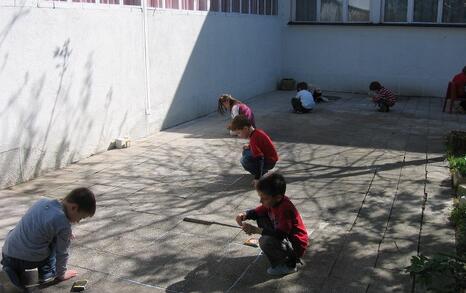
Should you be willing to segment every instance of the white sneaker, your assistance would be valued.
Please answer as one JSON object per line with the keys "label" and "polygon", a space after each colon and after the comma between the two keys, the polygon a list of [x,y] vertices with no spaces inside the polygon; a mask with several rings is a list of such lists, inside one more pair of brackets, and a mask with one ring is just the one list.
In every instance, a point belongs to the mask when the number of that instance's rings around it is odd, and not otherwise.
{"label": "white sneaker", "polygon": [[270,267],[267,269],[267,273],[274,276],[285,275],[291,274],[297,272],[297,268],[296,266],[292,268],[288,267],[286,264],[282,264],[275,267]]}

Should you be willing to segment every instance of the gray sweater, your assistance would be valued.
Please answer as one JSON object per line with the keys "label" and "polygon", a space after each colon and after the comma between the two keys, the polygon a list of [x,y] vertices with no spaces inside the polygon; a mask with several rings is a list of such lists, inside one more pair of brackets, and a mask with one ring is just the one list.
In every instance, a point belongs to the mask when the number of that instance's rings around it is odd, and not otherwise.
{"label": "gray sweater", "polygon": [[57,277],[61,277],[65,274],[68,257],[68,250],[70,245],[71,229],[71,225],[64,211],[64,207],[60,201],[55,199],[40,199],[29,209],[19,222],[14,229],[10,231],[1,252],[7,256],[27,261],[36,262],[45,260],[51,253],[50,244],[55,241],[56,257],[56,263]]}

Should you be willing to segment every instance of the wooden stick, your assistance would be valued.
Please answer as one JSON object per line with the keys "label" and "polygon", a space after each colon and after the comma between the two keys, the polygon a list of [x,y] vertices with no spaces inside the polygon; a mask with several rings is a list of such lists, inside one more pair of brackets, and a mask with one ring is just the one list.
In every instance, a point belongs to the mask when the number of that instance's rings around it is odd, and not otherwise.
{"label": "wooden stick", "polygon": [[183,219],[183,221],[200,224],[205,225],[212,225],[212,224],[224,226],[235,228],[241,228],[240,226],[223,223],[213,221],[209,221],[198,219],[196,219],[187,217]]}

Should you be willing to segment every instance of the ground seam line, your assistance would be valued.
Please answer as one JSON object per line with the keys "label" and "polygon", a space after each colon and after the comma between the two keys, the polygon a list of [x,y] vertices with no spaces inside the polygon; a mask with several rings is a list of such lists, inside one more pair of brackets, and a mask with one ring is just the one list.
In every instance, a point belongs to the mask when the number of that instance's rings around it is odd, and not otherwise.
{"label": "ground seam line", "polygon": [[238,278],[230,287],[230,288],[225,291],[227,293],[231,291],[239,282],[246,274],[252,265],[255,264],[262,254],[262,252],[260,251],[253,262],[249,264],[243,272]]}
{"label": "ground seam line", "polygon": [[338,253],[333,262],[329,272],[327,275],[326,279],[327,279],[332,275],[333,271],[333,270],[346,243],[347,237],[349,232],[351,232],[353,228],[356,223],[361,211],[366,199],[366,198],[370,191],[373,182],[377,173],[377,170],[375,170],[367,190],[357,214],[355,219],[353,223],[350,228],[346,231],[343,237],[343,242],[339,249]]}
{"label": "ground seam line", "polygon": [[163,289],[167,292],[177,293],[181,293],[181,291],[177,291],[166,288],[161,286],[148,284],[134,280],[127,278],[117,276],[111,273],[101,271],[94,269],[87,268],[77,265],[72,265],[72,266],[86,270],[91,272],[95,272],[107,275],[126,282],[135,284],[149,288]]}

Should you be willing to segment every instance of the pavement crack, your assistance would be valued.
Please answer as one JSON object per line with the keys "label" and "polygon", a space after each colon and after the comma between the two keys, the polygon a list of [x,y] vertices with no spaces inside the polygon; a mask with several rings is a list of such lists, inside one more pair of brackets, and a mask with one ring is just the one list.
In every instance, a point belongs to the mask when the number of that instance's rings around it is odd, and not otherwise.
{"label": "pavement crack", "polygon": [[352,230],[356,224],[366,200],[367,197],[370,192],[373,182],[377,174],[377,168],[374,172],[368,187],[357,214],[352,224],[348,230],[344,233],[343,237],[343,241],[334,260],[328,273],[326,279],[328,279],[333,273],[333,271],[339,259],[341,253],[346,245],[348,235]]}
{"label": "pavement crack", "polygon": [[[378,244],[377,251],[377,255],[374,264],[373,269],[377,268],[378,261],[380,256],[381,245],[385,239],[390,223],[394,207],[398,197],[398,193],[401,180],[402,176],[403,169],[405,165],[406,161],[406,151],[405,151],[401,165],[396,186],[395,192],[390,208],[389,213],[383,233],[381,238]],[[371,281],[368,282],[365,293],[369,292],[370,287],[371,285]],[[373,273],[372,271],[371,276]],[[371,278],[369,279],[372,279],[372,275]]]}

